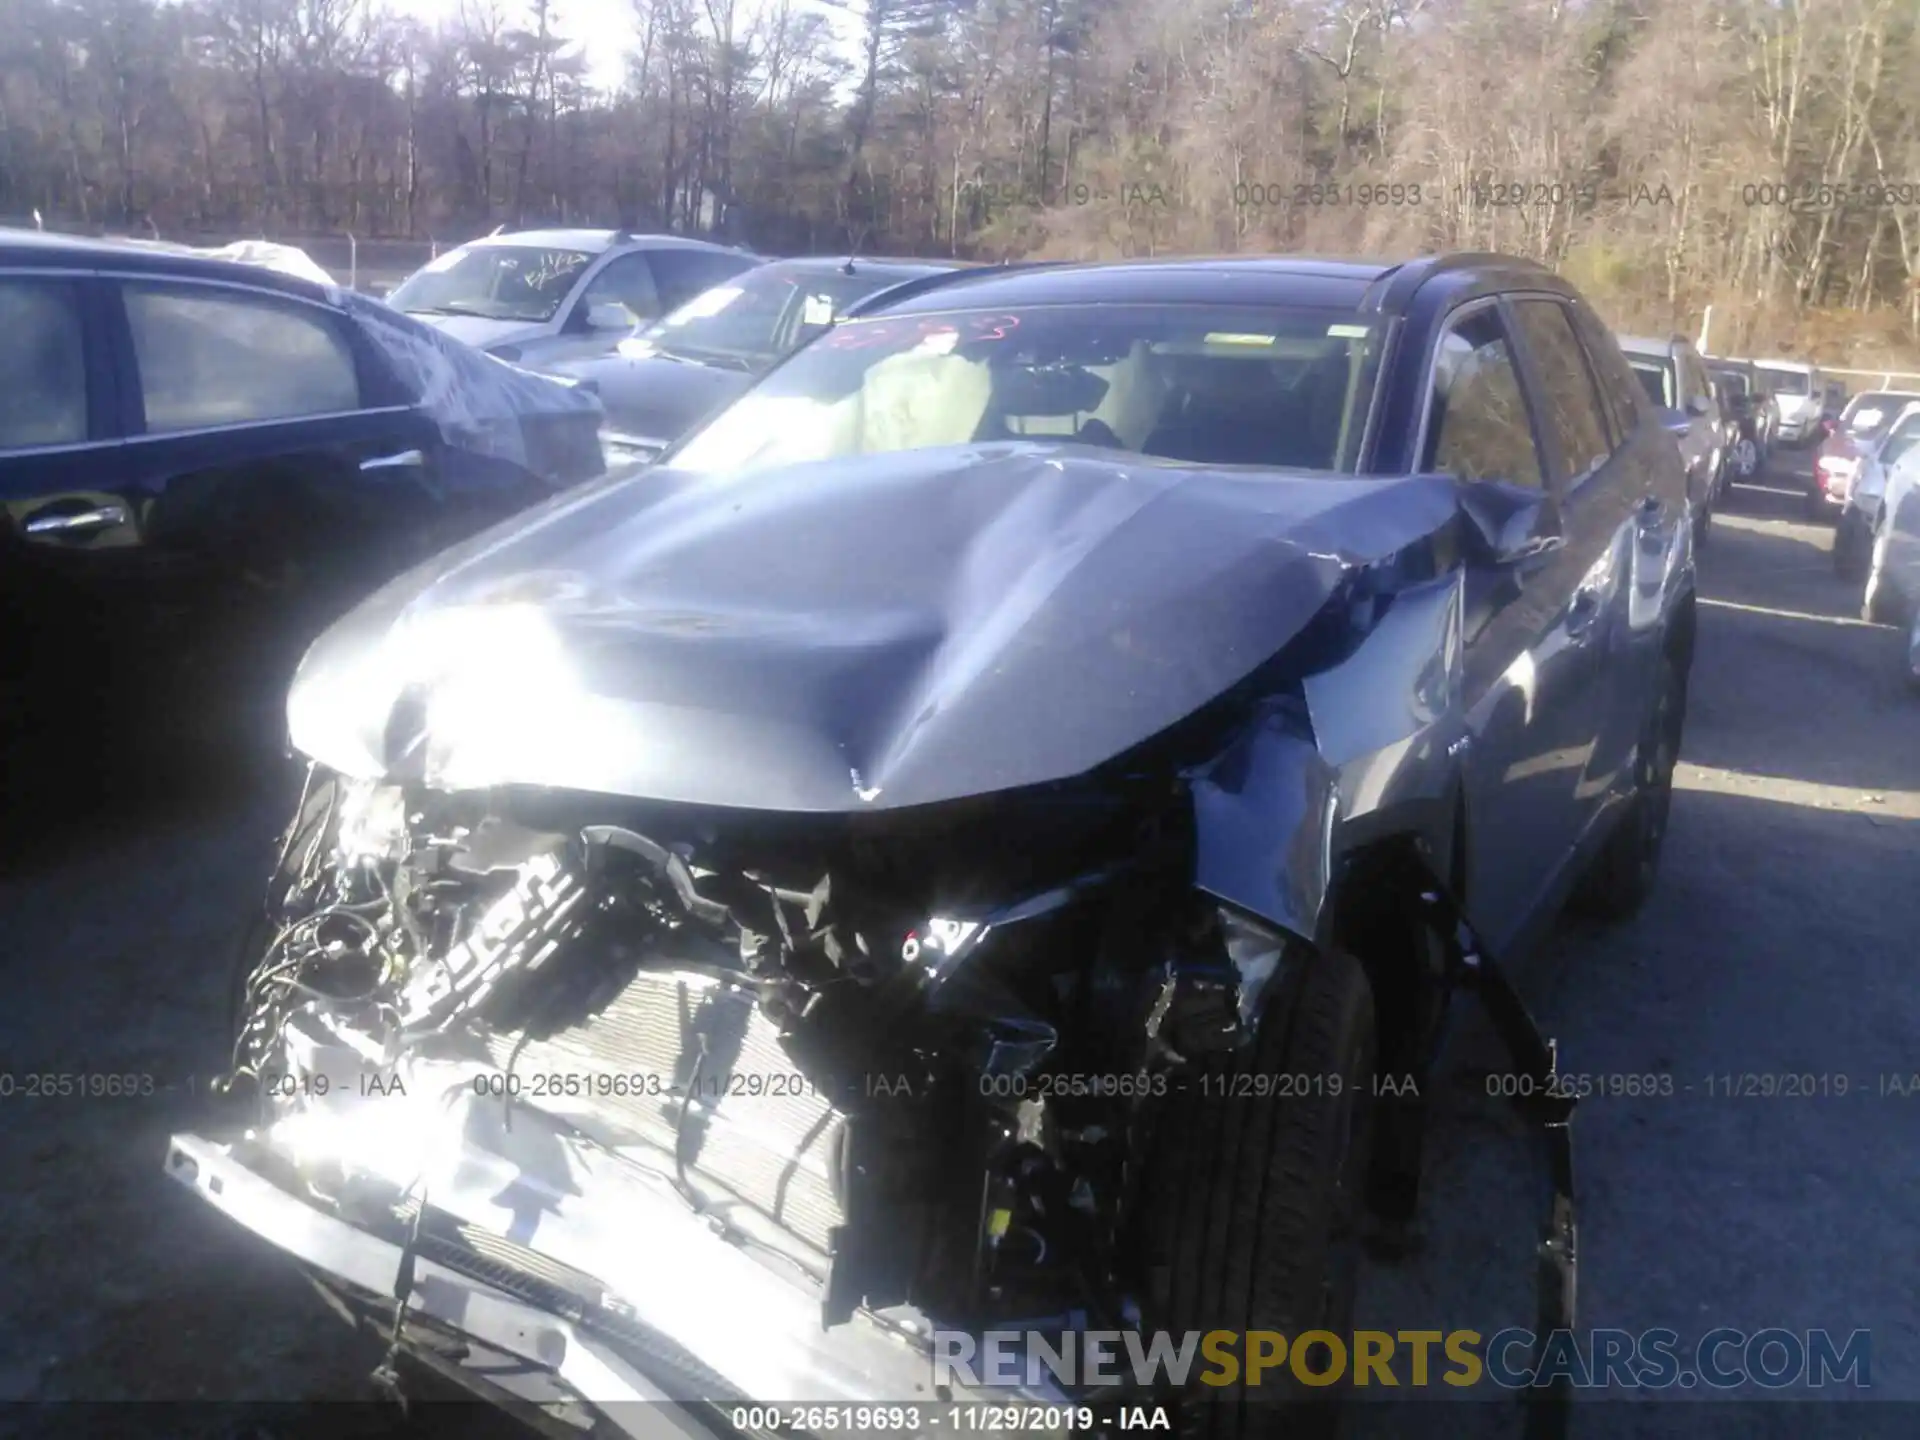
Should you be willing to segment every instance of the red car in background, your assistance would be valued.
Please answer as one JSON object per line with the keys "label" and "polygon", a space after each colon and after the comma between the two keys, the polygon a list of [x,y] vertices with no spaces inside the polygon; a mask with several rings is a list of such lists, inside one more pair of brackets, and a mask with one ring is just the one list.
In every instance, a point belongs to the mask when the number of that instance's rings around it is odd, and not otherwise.
{"label": "red car in background", "polygon": [[1814,460],[1812,504],[1816,514],[1836,521],[1845,505],[1864,455],[1880,440],[1907,404],[1920,400],[1920,391],[1867,391],[1853,397],[1841,413],[1836,424],[1820,445]]}

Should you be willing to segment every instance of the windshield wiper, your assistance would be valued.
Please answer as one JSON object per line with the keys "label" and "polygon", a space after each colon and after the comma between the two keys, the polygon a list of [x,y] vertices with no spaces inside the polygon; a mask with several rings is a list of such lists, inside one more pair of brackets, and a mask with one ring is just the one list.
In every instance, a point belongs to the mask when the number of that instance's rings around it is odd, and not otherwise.
{"label": "windshield wiper", "polygon": [[752,361],[744,357],[721,352],[661,347],[658,354],[680,362],[733,370],[745,373],[753,373],[756,368]]}
{"label": "windshield wiper", "polygon": [[454,304],[441,304],[443,305],[409,307],[404,313],[417,314],[460,316],[479,318],[504,318],[490,315],[486,312],[469,306]]}

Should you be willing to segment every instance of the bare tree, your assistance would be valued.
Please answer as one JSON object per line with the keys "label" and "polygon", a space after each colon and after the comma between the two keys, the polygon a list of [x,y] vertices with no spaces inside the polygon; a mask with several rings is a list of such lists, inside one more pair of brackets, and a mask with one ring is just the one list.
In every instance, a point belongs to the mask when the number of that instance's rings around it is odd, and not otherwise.
{"label": "bare tree", "polygon": [[1623,324],[1688,326],[1708,303],[1748,342],[1868,350],[1920,342],[1920,19],[1910,0],[903,0],[636,1],[626,76],[610,93],[594,89],[569,0],[467,0],[438,28],[375,9],[382,0],[6,0],[0,31],[0,216],[40,211],[59,224],[142,230],[464,236],[506,219],[710,228],[775,249],[863,245],[976,256],[1149,254],[1183,250],[1508,249],[1567,269]]}

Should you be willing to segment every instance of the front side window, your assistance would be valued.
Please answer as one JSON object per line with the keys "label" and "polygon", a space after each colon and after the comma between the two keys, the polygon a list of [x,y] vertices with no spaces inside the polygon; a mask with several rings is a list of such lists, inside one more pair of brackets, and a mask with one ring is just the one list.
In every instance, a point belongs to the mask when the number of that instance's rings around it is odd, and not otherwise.
{"label": "front side window", "polygon": [[386,297],[392,308],[414,315],[468,316],[537,324],[552,319],[594,257],[590,253],[571,249],[517,245],[482,244],[458,248],[429,262]]}
{"label": "front side window", "polygon": [[1421,469],[1450,474],[1469,481],[1497,481],[1534,488],[1544,488],[1545,476],[1510,341],[1497,311],[1491,305],[1451,325],[1437,345],[1427,434]]}
{"label": "front side window", "polygon": [[0,278],[0,451],[80,443],[88,438],[88,394],[78,287],[67,281]]}
{"label": "front side window", "polygon": [[1604,463],[1612,450],[1598,394],[1564,304],[1546,300],[1523,300],[1515,304],[1516,319],[1527,341],[1541,390],[1539,397],[1543,425],[1554,436],[1569,479],[1582,478]]}
{"label": "front side window", "polygon": [[221,425],[288,419],[359,409],[359,384],[352,352],[339,328],[326,314],[295,302],[213,287],[127,283],[123,291],[144,402],[146,433],[155,434]]}
{"label": "front side window", "polygon": [[1749,378],[1743,371],[1716,368],[1713,373],[1723,392],[1732,397],[1745,397],[1750,393]]}
{"label": "front side window", "polygon": [[709,472],[985,442],[1075,443],[1188,463],[1354,471],[1379,359],[1376,328],[1351,312],[1243,307],[1072,304],[920,315],[885,315],[843,323],[801,349],[665,460],[670,466]]}
{"label": "front side window", "polygon": [[576,319],[584,322],[596,305],[617,304],[627,312],[633,329],[656,319],[660,313],[660,298],[652,271],[644,254],[631,253],[612,260],[589,282],[576,306]]}

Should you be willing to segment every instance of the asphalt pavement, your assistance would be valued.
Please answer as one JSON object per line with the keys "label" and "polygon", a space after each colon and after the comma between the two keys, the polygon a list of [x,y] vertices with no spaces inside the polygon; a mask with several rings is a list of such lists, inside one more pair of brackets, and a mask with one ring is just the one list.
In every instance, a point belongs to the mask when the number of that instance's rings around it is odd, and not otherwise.
{"label": "asphalt pavement", "polygon": [[[1580,1325],[1699,1336],[1713,1328],[1870,1331],[1873,1396],[1920,1402],[1920,883],[1920,699],[1901,680],[1896,632],[1857,621],[1858,597],[1832,575],[1829,529],[1803,519],[1794,457],[1761,485],[1736,488],[1701,559],[1703,605],[1683,759],[1660,886],[1638,920],[1607,932],[1565,927],[1519,977],[1571,1075],[1667,1077],[1641,1096],[1594,1094],[1575,1118],[1581,1210]],[[83,815],[13,816],[0,891],[0,1088],[0,1275],[0,1401],[201,1401],[218,1408],[112,1412],[165,1433],[290,1436],[419,1432],[386,1411],[289,1408],[284,1404],[362,1396],[379,1347],[345,1330],[288,1263],[161,1177],[167,1134],[204,1121],[207,1081],[221,1070],[221,976],[293,795],[281,770],[250,760],[165,790],[106,765],[75,772],[91,797]],[[1498,1056],[1469,1025],[1439,1085],[1424,1251],[1364,1277],[1361,1326],[1492,1331],[1532,1323],[1532,1243],[1542,1212],[1544,1159],[1478,1074]],[[1697,1408],[1687,1433],[1803,1433],[1805,1406]],[[118,1097],[26,1098],[25,1075],[129,1076],[134,1094]],[[1584,1396],[1574,1434],[1647,1433],[1633,1406],[1609,1406]],[[0,1412],[42,1434],[73,1433],[58,1405]],[[1450,1428],[1517,1434],[1510,1414],[1483,1409]]]}

